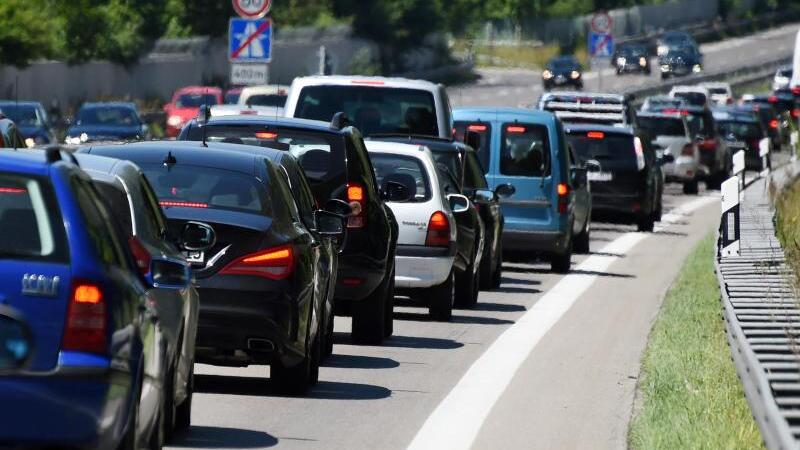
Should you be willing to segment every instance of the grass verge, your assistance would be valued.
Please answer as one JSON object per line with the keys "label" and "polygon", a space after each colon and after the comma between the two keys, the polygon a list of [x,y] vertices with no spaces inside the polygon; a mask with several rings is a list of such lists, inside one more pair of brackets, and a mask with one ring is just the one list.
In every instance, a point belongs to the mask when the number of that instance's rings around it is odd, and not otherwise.
{"label": "grass verge", "polygon": [[775,219],[776,229],[776,234],[782,245],[785,253],[787,262],[794,269],[796,286],[800,286],[800,182],[796,182],[778,194],[775,205],[776,215]]}
{"label": "grass verge", "polygon": [[708,236],[690,255],[666,297],[652,332],[643,359],[639,390],[641,406],[633,420],[629,432],[629,446],[634,449],[747,449],[763,448],[761,436],[753,418],[734,368],[720,313],[719,289],[713,268],[713,238]]}

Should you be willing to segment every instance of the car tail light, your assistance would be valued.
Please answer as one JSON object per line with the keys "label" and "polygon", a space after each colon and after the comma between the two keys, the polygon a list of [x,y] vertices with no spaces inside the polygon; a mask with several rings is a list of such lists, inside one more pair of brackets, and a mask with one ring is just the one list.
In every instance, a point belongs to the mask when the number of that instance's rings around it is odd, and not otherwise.
{"label": "car tail light", "polygon": [[208,204],[204,203],[194,202],[172,201],[160,201],[159,204],[163,207],[174,207],[193,208],[197,208],[204,209],[208,208]]}
{"label": "car tail light", "polygon": [[92,353],[106,353],[107,345],[107,315],[105,299],[102,290],[97,284],[84,281],[75,281],[73,285],[72,293],[68,307],[66,322],[62,343],[62,350]]}
{"label": "car tail light", "polygon": [[773,104],[778,102],[778,97],[773,95],[768,97],[768,102]]}
{"label": "car tail light", "polygon": [[604,139],[605,135],[603,132],[595,131],[591,131],[587,133],[587,137],[591,139]]}
{"label": "car tail light", "polygon": [[688,111],[686,110],[677,109],[673,108],[668,108],[663,110],[663,113],[668,114],[679,114],[683,116],[688,116]]}
{"label": "car tail light", "polygon": [[18,188],[14,188],[0,187],[0,194],[22,194],[27,192],[26,189]]}
{"label": "car tail light", "polygon": [[508,126],[506,130],[507,130],[508,133],[514,133],[516,134],[521,133],[525,133],[526,129],[524,126]]}
{"label": "car tail light", "polygon": [[381,86],[385,85],[385,81],[375,80],[353,80],[350,84],[361,85]]}
{"label": "car tail light", "polygon": [[644,170],[646,163],[644,155],[644,151],[643,146],[641,139],[637,136],[638,137],[634,137],[634,147],[635,153],[637,160],[637,169],[640,171]]}
{"label": "car tail light", "polygon": [[250,275],[263,277],[275,280],[280,280],[288,277],[294,272],[295,261],[293,248],[288,245],[263,250],[244,256],[230,263],[220,271],[221,274],[232,275]]}
{"label": "car tail light", "polygon": [[468,126],[468,131],[482,133],[487,131],[487,126],[485,125],[477,124],[473,124]]}
{"label": "car tail light", "polygon": [[775,129],[777,129],[779,124],[778,120],[776,119],[771,119],[769,123],[770,128]]}
{"label": "car tail light", "polygon": [[704,139],[699,145],[700,149],[706,151],[715,151],[717,147],[717,143],[715,139]]}
{"label": "car tail light", "polygon": [[438,211],[433,213],[429,220],[425,246],[442,246],[446,247],[450,245],[450,226],[448,217],[442,211]]}
{"label": "car tail light", "polygon": [[682,148],[681,152],[681,156],[694,156],[694,146],[691,144],[687,144]]}
{"label": "car tail light", "polygon": [[352,278],[343,278],[341,282],[341,284],[348,286],[358,286],[362,284],[363,284],[364,280],[361,278],[350,277]]}
{"label": "car tail light", "polygon": [[366,206],[363,186],[355,183],[348,183],[347,188],[347,199],[352,210],[351,214],[348,218],[347,225],[348,228],[362,228],[365,226]]}
{"label": "car tail light", "polygon": [[152,258],[148,251],[137,237],[133,236],[128,241],[131,252],[134,257],[137,267],[142,275],[145,275],[149,272]]}
{"label": "car tail light", "polygon": [[793,108],[791,112],[791,116],[796,119],[799,117],[800,117],[800,108]]}
{"label": "car tail light", "polygon": [[273,132],[256,132],[255,135],[257,139],[261,139],[268,140],[276,139],[278,136],[278,134]]}
{"label": "car tail light", "polygon": [[796,86],[791,88],[791,91],[793,95],[800,95],[800,86]]}
{"label": "car tail light", "polygon": [[570,201],[570,197],[569,195],[570,191],[569,186],[565,183],[560,183],[557,185],[558,203],[558,210],[559,214],[564,214],[568,213],[568,209]]}

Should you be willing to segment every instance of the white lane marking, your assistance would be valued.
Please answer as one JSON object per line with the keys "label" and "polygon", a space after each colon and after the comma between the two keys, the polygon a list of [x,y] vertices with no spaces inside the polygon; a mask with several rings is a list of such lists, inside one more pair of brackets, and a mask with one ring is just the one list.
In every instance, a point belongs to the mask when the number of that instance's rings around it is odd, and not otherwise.
{"label": "white lane marking", "polygon": [[[455,386],[428,418],[407,448],[411,450],[426,450],[431,449],[466,450],[471,447],[491,409],[503,393],[520,367],[541,339],[563,316],[591,285],[597,279],[597,275],[569,274],[563,278],[521,317],[497,338],[495,342],[477,359]],[[606,255],[615,254],[624,255],[651,234],[630,232],[622,235],[599,251],[605,255],[593,255],[575,268],[586,273],[603,271],[620,258]],[[720,199],[716,196],[697,198],[665,214],[659,229],[663,229],[683,218],[686,214]]]}

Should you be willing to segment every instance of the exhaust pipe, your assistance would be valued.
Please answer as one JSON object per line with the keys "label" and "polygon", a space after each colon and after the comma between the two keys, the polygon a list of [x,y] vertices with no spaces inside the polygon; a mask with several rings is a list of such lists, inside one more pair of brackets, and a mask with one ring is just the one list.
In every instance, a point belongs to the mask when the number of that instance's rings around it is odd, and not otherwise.
{"label": "exhaust pipe", "polygon": [[271,352],[275,350],[275,345],[271,340],[265,339],[255,338],[251,338],[247,340],[247,346],[249,350],[257,351],[262,352]]}

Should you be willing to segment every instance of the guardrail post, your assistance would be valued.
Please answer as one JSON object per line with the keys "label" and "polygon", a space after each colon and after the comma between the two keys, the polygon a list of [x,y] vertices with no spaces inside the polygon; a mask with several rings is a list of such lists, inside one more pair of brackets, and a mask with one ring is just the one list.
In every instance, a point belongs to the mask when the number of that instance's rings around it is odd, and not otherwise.
{"label": "guardrail post", "polygon": [[764,176],[768,175],[769,171],[769,158],[770,148],[771,144],[769,138],[763,138],[759,143],[759,155],[762,160],[762,171],[761,175]]}
{"label": "guardrail post", "polygon": [[734,154],[732,158],[733,162],[733,176],[737,177],[740,181],[739,186],[740,193],[744,191],[745,177],[744,179],[745,165],[745,150],[739,150]]}
{"label": "guardrail post", "polygon": [[723,183],[721,187],[722,196],[721,207],[722,213],[720,227],[720,257],[740,256],[740,185],[741,181],[739,175],[735,175]]}

